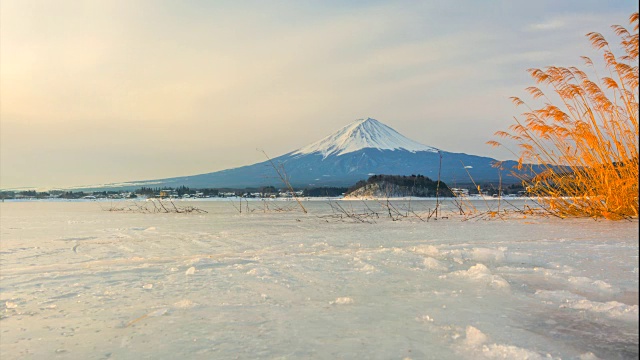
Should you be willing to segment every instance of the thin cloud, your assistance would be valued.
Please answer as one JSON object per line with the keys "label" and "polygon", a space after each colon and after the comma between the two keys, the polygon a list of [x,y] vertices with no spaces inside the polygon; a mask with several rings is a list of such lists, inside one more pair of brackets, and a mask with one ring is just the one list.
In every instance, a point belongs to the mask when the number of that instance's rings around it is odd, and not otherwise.
{"label": "thin cloud", "polygon": [[566,27],[567,24],[563,21],[558,19],[554,20],[552,20],[547,22],[541,23],[532,24],[528,26],[527,27],[528,30],[535,31],[544,31],[555,30],[560,29]]}

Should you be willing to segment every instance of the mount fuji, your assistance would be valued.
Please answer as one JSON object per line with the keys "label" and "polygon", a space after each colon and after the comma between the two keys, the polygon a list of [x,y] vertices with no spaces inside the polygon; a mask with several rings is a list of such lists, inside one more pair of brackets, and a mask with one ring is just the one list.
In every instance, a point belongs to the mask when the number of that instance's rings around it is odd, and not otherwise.
{"label": "mount fuji", "polygon": [[[400,175],[420,174],[437,180],[441,161],[440,178],[448,184],[471,183],[470,175],[475,182],[499,182],[499,170],[492,166],[497,160],[491,158],[459,153],[449,152],[421,144],[404,136],[388,126],[372,118],[356,120],[332,134],[314,143],[267,161],[251,165],[198,175],[154,180],[101,185],[99,189],[135,189],[142,186],[151,187],[178,187],[182,185],[193,188],[242,188],[268,186],[283,187],[272,165],[284,168],[292,186],[297,187],[350,186],[375,174]],[[514,183],[519,181],[514,177],[505,176],[502,183]],[[505,169],[511,169],[516,163],[512,161],[507,161],[502,163]]]}

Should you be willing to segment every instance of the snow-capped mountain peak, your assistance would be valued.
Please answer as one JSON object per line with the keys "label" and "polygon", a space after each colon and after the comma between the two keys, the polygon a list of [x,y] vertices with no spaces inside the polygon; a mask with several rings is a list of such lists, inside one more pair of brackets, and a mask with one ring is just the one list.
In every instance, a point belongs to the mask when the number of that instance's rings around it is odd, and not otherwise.
{"label": "snow-capped mountain peak", "polygon": [[320,153],[325,157],[332,155],[341,155],[357,151],[366,148],[373,148],[383,150],[404,150],[412,152],[422,151],[437,152],[438,149],[421,144],[406,137],[384,124],[372,118],[359,119],[351,123],[334,133],[318,141],[293,152],[292,155],[302,155],[314,153]]}

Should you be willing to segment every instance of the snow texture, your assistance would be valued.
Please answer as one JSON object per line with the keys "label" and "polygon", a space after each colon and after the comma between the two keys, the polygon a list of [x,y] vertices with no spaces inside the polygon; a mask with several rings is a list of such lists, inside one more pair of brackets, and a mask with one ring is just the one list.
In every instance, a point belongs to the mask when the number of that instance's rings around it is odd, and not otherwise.
{"label": "snow texture", "polygon": [[346,126],[334,133],[318,141],[293,152],[292,155],[303,155],[317,153],[321,153],[325,158],[331,155],[337,156],[353,152],[367,148],[372,148],[382,150],[405,150],[411,152],[425,151],[430,152],[437,152],[438,149],[421,144],[402,135],[393,129],[374,119],[370,118],[359,119]]}
{"label": "snow texture", "polygon": [[[305,201],[309,213],[262,211],[261,201],[248,201],[251,210],[240,213],[227,201],[182,202],[209,211],[205,214],[148,214],[107,212],[108,202],[0,202],[0,359],[460,359],[638,359],[638,221],[622,222],[537,218],[480,221],[455,218],[456,208],[445,201],[441,209],[448,219],[392,221],[382,216],[373,224],[327,220],[332,208],[324,201]],[[413,200],[410,205],[415,211],[434,209],[435,201]],[[363,203],[343,201],[342,206],[357,213],[365,210]],[[294,204],[273,201],[271,209]],[[380,209],[380,203],[368,201],[368,209]],[[409,206],[409,202],[395,201],[395,207]],[[523,200],[512,200],[515,206],[524,206]]]}

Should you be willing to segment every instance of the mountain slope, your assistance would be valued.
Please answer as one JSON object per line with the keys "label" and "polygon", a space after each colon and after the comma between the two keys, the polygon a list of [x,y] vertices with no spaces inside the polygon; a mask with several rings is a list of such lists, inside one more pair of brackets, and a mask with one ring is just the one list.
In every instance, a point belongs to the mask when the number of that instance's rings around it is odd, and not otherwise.
{"label": "mountain slope", "polygon": [[[292,185],[296,187],[349,186],[374,174],[401,175],[421,174],[437,180],[441,161],[440,179],[453,186],[457,183],[470,183],[470,174],[476,182],[490,181],[496,183],[499,179],[499,171],[491,165],[497,161],[486,157],[444,151],[415,142],[375,119],[368,118],[357,120],[334,133],[316,142],[273,159],[272,162],[285,170]],[[82,189],[134,189],[142,186],[153,187],[172,187],[185,186],[195,188],[234,188],[257,187],[271,185],[278,187],[283,186],[269,160],[256,164],[199,175],[87,187]],[[516,162],[510,161],[504,163],[504,169],[510,169]],[[503,183],[516,182],[515,178],[503,177]]]}

